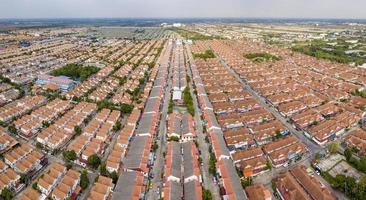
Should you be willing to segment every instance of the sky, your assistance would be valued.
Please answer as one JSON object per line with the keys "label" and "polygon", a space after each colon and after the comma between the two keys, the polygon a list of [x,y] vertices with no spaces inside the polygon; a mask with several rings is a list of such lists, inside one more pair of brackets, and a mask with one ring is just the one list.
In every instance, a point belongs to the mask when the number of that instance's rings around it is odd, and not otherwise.
{"label": "sky", "polygon": [[366,19],[366,0],[0,0],[0,18],[182,18],[205,17],[211,18],[220,17],[238,17],[261,18],[338,18],[361,19]]}

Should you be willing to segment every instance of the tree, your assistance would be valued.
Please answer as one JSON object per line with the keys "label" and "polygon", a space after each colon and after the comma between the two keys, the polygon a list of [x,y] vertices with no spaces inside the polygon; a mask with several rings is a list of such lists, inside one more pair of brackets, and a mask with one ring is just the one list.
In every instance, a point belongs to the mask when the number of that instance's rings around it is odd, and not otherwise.
{"label": "tree", "polygon": [[352,155],[352,151],[348,148],[346,150],[345,148],[344,155],[345,156],[347,161],[349,161],[351,159]]}
{"label": "tree", "polygon": [[157,148],[158,149],[159,146],[155,141],[152,147],[152,151],[155,152],[156,152]]}
{"label": "tree", "polygon": [[37,182],[35,182],[32,184],[32,188],[35,190],[38,190],[38,186]]}
{"label": "tree", "polygon": [[241,184],[243,188],[245,188],[252,185],[253,183],[253,179],[250,177],[245,178],[241,179]]}
{"label": "tree", "polygon": [[116,184],[118,180],[118,176],[116,172],[117,171],[113,171],[110,175],[109,177],[111,178],[113,183]]}
{"label": "tree", "polygon": [[22,183],[26,184],[28,181],[28,176],[27,178],[26,174],[22,173],[18,174],[20,175],[20,179],[21,183]]}
{"label": "tree", "polygon": [[5,187],[2,191],[1,193],[1,197],[5,200],[11,200],[13,197],[12,193],[9,189]]}
{"label": "tree", "polygon": [[269,161],[267,161],[266,166],[270,171],[273,167],[271,162]]}
{"label": "tree", "polygon": [[13,134],[15,135],[17,132],[17,130],[15,126],[14,125],[10,125],[9,127],[8,125],[8,131]]}
{"label": "tree", "polygon": [[113,131],[117,131],[121,129],[121,122],[119,121],[117,121],[113,127]]}
{"label": "tree", "polygon": [[104,164],[103,162],[100,166],[100,174],[104,176],[108,176],[108,172],[106,166],[105,162]]}
{"label": "tree", "polygon": [[46,128],[50,126],[50,123],[47,121],[42,121],[42,124],[43,128]]}
{"label": "tree", "polygon": [[43,149],[44,147],[42,143],[38,142],[36,144],[36,148],[39,149]]}
{"label": "tree", "polygon": [[71,163],[67,163],[66,166],[67,170],[68,170],[72,168],[72,164]]}
{"label": "tree", "polygon": [[171,138],[170,136],[168,140],[171,141],[179,142],[179,137],[175,136],[171,136]]}
{"label": "tree", "polygon": [[210,154],[209,163],[209,173],[213,175],[214,177],[216,174],[216,158],[214,154],[212,153]]}
{"label": "tree", "polygon": [[97,169],[101,163],[101,160],[97,154],[94,154],[90,156],[89,157],[87,161],[89,166],[90,166],[95,169]]}
{"label": "tree", "polygon": [[84,169],[81,173],[80,180],[80,186],[84,191],[89,185],[89,179],[87,175],[87,171],[85,170]]}
{"label": "tree", "polygon": [[75,131],[76,135],[80,135],[82,132],[82,130],[80,126],[75,126],[74,129],[74,133]]}
{"label": "tree", "polygon": [[211,191],[207,189],[203,189],[202,194],[202,200],[212,200],[213,198]]}
{"label": "tree", "polygon": [[329,152],[332,154],[333,154],[337,153],[339,145],[339,143],[335,141],[333,141],[329,143],[328,148]]}
{"label": "tree", "polygon": [[362,157],[357,164],[357,169],[363,172],[366,172],[366,157]]}
{"label": "tree", "polygon": [[77,156],[74,150],[67,150],[63,151],[63,156],[66,162],[70,162],[76,160]]}

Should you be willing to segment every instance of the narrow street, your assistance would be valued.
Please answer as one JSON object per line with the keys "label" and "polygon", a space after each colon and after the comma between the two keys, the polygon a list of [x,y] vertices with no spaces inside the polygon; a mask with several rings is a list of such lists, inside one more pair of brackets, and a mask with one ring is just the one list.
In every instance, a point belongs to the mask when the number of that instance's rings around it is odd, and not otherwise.
{"label": "narrow street", "polygon": [[219,189],[215,183],[213,181],[213,176],[209,174],[209,156],[210,158],[209,151],[209,147],[205,140],[206,135],[203,132],[202,121],[200,117],[201,113],[199,106],[198,108],[197,96],[194,94],[193,89],[191,69],[190,66],[189,67],[187,63],[187,74],[191,77],[191,81],[187,84],[189,84],[191,94],[193,98],[193,104],[195,109],[195,113],[194,120],[196,131],[197,136],[198,148],[200,150],[203,164],[203,166],[201,166],[201,170],[203,179],[203,184],[204,188],[210,190],[213,195],[214,199],[220,199]]}

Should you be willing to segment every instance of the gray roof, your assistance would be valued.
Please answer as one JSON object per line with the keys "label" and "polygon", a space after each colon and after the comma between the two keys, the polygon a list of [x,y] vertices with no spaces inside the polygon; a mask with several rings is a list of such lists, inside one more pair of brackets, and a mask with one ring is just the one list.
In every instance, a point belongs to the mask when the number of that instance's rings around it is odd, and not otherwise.
{"label": "gray roof", "polygon": [[213,107],[207,95],[203,95],[202,97],[204,101],[205,102],[203,102],[205,107],[212,109],[213,109]]}
{"label": "gray roof", "polygon": [[248,200],[248,198],[245,193],[241,185],[241,183],[238,175],[235,168],[234,167],[233,162],[229,159],[222,159],[225,165],[229,175],[231,182],[232,188],[233,186],[233,191],[235,195],[236,199],[241,200]]}
{"label": "gray roof", "polygon": [[152,97],[148,98],[148,99],[145,105],[144,111],[145,113],[152,112],[158,112],[160,111],[155,109],[157,108],[160,109],[158,108],[160,107],[155,105],[160,105],[161,101],[161,100],[160,96],[159,98],[150,98]]}
{"label": "gray roof", "polygon": [[181,135],[182,130],[181,129],[181,119],[178,115],[177,117],[177,114],[173,114],[173,120],[174,120],[173,122],[174,130],[172,130],[173,132],[179,135]]}
{"label": "gray roof", "polygon": [[182,172],[181,167],[182,163],[181,150],[181,144],[177,142],[172,142],[172,158],[171,171],[171,175],[175,177],[180,178],[182,177]]}
{"label": "gray roof", "polygon": [[227,147],[226,143],[224,139],[222,130],[220,129],[214,129],[213,132],[217,137],[217,140],[220,146],[221,150],[221,154],[226,156],[230,156],[230,153]]}
{"label": "gray roof", "polygon": [[193,167],[192,146],[192,142],[185,142],[187,143],[183,143],[183,154],[184,172],[184,178],[185,178],[189,177],[193,175]]}
{"label": "gray roof", "polygon": [[184,200],[195,200],[200,198],[196,196],[198,195],[196,190],[195,183],[197,181],[189,181],[191,182],[184,183]]}
{"label": "gray roof", "polygon": [[157,78],[156,78],[153,84],[153,86],[163,86],[164,82],[165,82],[165,78],[159,78],[161,77]]}
{"label": "gray roof", "polygon": [[135,184],[136,179],[137,175],[137,172],[133,171],[129,172],[123,172],[119,177],[118,181],[116,185],[112,196],[112,200],[119,200],[123,199],[127,200],[132,198],[132,195]]}
{"label": "gray roof", "polygon": [[174,200],[180,200],[183,192],[183,188],[181,184],[174,181],[169,182],[171,183],[171,192],[170,196],[171,198],[169,199]]}
{"label": "gray roof", "polygon": [[136,135],[150,133],[150,128],[152,125],[153,121],[154,113],[143,113],[139,122],[138,121],[138,126],[136,130]]}
{"label": "gray roof", "polygon": [[217,127],[221,127],[217,121],[216,117],[213,111],[211,110],[206,110],[206,112],[211,121],[213,126]]}
{"label": "gray roof", "polygon": [[188,131],[190,131],[188,127],[189,127],[189,123],[188,118],[190,114],[189,113],[185,113],[182,117],[182,133],[185,134],[190,132]]}
{"label": "gray roof", "polygon": [[150,96],[150,98],[155,97],[160,97],[162,93],[163,89],[163,87],[159,86],[154,86],[151,91],[150,94],[149,98]]}
{"label": "gray roof", "polygon": [[143,156],[143,152],[145,147],[145,143],[146,143],[149,136],[136,136],[133,141],[131,141],[127,155],[124,159],[124,166],[129,169],[138,169],[140,165]]}

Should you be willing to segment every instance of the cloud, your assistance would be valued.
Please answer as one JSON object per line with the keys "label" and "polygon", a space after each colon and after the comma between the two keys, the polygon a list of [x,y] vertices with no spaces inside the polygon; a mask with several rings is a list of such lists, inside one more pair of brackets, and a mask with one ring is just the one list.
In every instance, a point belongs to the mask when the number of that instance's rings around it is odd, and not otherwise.
{"label": "cloud", "polygon": [[366,14],[363,10],[366,6],[366,1],[362,0],[350,0],[346,1],[342,0],[1,0],[0,7],[0,18],[78,18],[109,17],[124,18],[129,17],[133,18],[138,17],[272,17],[295,18],[366,18]]}

